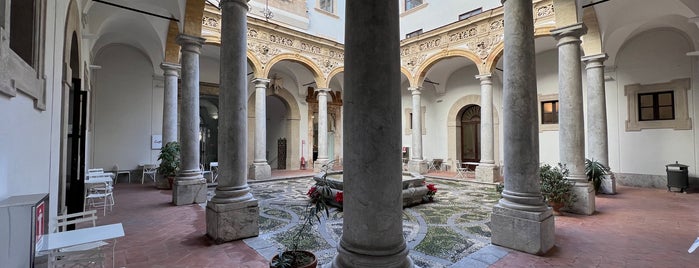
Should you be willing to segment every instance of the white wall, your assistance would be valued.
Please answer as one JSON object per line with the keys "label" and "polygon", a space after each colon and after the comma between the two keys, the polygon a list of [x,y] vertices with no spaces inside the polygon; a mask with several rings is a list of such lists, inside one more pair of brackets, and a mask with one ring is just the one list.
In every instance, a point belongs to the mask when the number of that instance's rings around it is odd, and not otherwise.
{"label": "white wall", "polygon": [[[558,53],[557,49],[553,49],[537,54],[536,59],[537,90],[537,94],[541,95],[558,94]],[[559,162],[559,131],[540,131],[539,140],[539,157],[541,163],[555,164]],[[541,106],[540,105],[537,101],[537,106]],[[551,37],[543,37],[547,39]]]}
{"label": "white wall", "polygon": [[[644,84],[662,83],[675,79],[692,77],[692,58],[685,56],[687,52],[694,51],[689,42],[682,34],[674,30],[666,29],[661,29],[642,33],[627,41],[618,53],[615,72],[610,73],[615,80],[606,83],[607,88],[610,161],[611,168],[616,172],[661,175],[666,175],[665,165],[676,161],[689,165],[690,176],[697,176],[696,170],[699,163],[696,158],[696,124],[697,112],[693,101],[696,82],[693,89],[688,91],[688,105],[689,115],[692,120],[692,130],[656,129],[646,129],[639,131],[625,131],[625,122],[628,116],[627,107],[627,97],[624,93],[624,86],[637,83]],[[605,63],[610,66],[615,63]]]}
{"label": "white wall", "polygon": [[124,45],[110,45],[100,51],[95,60],[95,64],[102,66],[101,70],[95,72],[95,86],[92,93],[95,107],[93,112],[94,120],[92,147],[90,154],[93,161],[91,167],[110,169],[117,163],[121,169],[137,169],[139,164],[154,163],[157,157],[158,150],[151,150],[151,134],[161,134],[162,114],[162,88],[158,87],[154,89],[154,81],[152,65],[147,57],[139,51],[132,47]]}
{"label": "white wall", "polygon": [[314,35],[332,40],[340,43],[344,43],[345,13],[345,0],[336,0],[334,16],[318,10],[316,8],[318,5],[318,0],[307,0],[307,6],[310,23],[309,28],[307,32]]}
{"label": "white wall", "polygon": [[485,11],[501,6],[500,1],[496,0],[466,1],[455,1],[451,4],[443,4],[444,0],[422,0],[426,5],[407,12],[404,11],[404,1],[400,1],[400,8],[401,12],[400,19],[400,39],[405,39],[405,34],[421,29],[426,32],[457,21],[459,15],[481,7]]}

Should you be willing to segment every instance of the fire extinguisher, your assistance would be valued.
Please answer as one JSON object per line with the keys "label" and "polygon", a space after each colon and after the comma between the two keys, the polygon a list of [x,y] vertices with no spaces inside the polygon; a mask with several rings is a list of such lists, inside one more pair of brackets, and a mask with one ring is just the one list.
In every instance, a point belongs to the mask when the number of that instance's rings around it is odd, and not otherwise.
{"label": "fire extinguisher", "polygon": [[301,170],[305,170],[306,168],[306,161],[303,155],[305,153],[304,148],[305,144],[305,140],[302,140],[302,155],[300,161],[300,168]]}

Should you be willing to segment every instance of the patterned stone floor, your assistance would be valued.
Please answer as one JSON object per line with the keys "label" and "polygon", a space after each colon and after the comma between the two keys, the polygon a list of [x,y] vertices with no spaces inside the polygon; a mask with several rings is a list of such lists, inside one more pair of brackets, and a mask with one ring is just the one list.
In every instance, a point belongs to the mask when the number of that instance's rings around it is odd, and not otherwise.
{"label": "patterned stone floor", "polygon": [[[436,179],[428,179],[428,183],[434,183],[438,189],[434,202],[422,204],[404,209],[403,225],[405,239],[410,250],[410,255],[416,265],[426,268],[431,267],[462,267],[472,259],[491,264],[506,254],[506,251],[490,245],[490,232],[489,225],[490,213],[499,196],[491,186],[480,186],[464,182]],[[260,237],[246,239],[245,242],[268,260],[281,249],[291,245],[291,237],[297,233],[308,199],[306,193],[313,183],[310,178],[250,184],[254,194],[260,201]],[[336,247],[342,232],[342,212],[336,209],[331,209],[329,218],[323,217],[320,224],[316,223],[300,243],[299,248],[312,251],[318,256],[321,264],[329,263],[336,254]]]}

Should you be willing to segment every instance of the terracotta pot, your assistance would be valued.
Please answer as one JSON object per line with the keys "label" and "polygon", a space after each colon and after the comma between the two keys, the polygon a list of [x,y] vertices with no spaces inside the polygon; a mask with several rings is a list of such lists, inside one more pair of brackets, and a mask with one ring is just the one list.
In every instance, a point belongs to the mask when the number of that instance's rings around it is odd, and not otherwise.
{"label": "terracotta pot", "polygon": [[[292,265],[293,268],[316,268],[317,266],[317,261],[318,261],[316,257],[312,252],[299,250],[297,251],[293,251],[297,254],[301,254],[309,257],[313,260],[309,263],[303,263],[299,264],[297,263]],[[270,268],[276,268],[272,264],[279,258],[278,254],[271,259],[270,264]],[[292,251],[285,251],[285,253],[292,252]]]}
{"label": "terracotta pot", "polygon": [[549,205],[553,210],[553,215],[562,215],[560,209],[564,207],[564,204],[562,203],[554,202],[550,202]]}

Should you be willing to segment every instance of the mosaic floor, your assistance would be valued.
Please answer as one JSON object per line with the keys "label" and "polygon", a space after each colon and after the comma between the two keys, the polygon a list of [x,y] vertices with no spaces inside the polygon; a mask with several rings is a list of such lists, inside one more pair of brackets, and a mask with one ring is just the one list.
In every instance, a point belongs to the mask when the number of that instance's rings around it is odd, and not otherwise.
{"label": "mosaic floor", "polygon": [[[403,220],[405,238],[410,251],[410,256],[418,267],[460,267],[475,260],[481,264],[492,264],[508,252],[490,244],[490,234],[489,223],[492,207],[500,197],[492,187],[475,185],[463,182],[435,179],[427,179],[429,183],[434,183],[438,189],[433,202],[405,208]],[[303,219],[303,213],[308,200],[306,193],[313,183],[311,178],[250,184],[254,194],[260,201],[260,237],[246,239],[245,242],[263,256],[269,259],[283,248],[290,246],[291,237],[298,232],[299,221]],[[299,242],[299,248],[314,252],[319,258],[319,264],[328,264],[336,253],[336,247],[342,232],[342,212],[336,209],[331,209],[329,218],[323,217],[320,224],[314,224],[311,231]]]}

